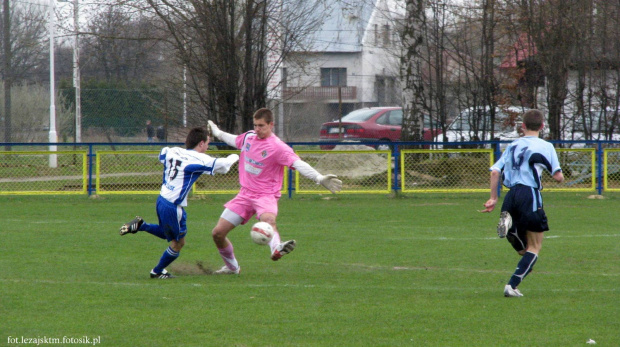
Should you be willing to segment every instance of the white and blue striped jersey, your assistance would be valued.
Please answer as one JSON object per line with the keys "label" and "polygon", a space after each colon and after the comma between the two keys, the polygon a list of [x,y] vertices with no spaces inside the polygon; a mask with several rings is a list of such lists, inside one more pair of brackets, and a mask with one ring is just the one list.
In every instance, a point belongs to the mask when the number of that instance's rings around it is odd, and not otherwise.
{"label": "white and blue striped jersey", "polygon": [[498,161],[489,169],[502,172],[503,184],[509,188],[519,185],[529,186],[537,189],[542,190],[541,177],[543,168],[549,171],[552,175],[561,170],[560,164],[555,149],[552,144],[537,137],[533,136],[526,136],[516,140],[509,144]]}
{"label": "white and blue striped jersey", "polygon": [[187,196],[194,182],[204,173],[212,175],[216,173],[226,173],[236,161],[229,158],[214,158],[208,155],[191,150],[175,147],[172,148],[164,147],[159,154],[159,161],[164,165],[163,178],[160,194],[166,200],[176,205],[187,206]]}

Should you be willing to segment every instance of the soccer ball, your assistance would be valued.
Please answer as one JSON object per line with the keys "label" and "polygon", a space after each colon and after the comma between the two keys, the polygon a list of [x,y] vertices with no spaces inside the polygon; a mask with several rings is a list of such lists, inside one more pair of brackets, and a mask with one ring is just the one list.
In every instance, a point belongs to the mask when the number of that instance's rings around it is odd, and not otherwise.
{"label": "soccer ball", "polygon": [[256,222],[252,227],[250,233],[251,238],[256,244],[263,245],[267,245],[271,241],[273,237],[274,231],[271,225],[265,222]]}

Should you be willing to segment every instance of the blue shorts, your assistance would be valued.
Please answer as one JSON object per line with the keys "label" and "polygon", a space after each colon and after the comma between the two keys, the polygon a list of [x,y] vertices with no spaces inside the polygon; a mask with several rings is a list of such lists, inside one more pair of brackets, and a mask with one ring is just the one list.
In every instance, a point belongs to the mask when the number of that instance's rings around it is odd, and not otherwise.
{"label": "blue shorts", "polygon": [[163,228],[164,233],[168,241],[174,240],[178,241],[184,237],[187,233],[186,224],[186,213],[183,207],[174,204],[168,201],[161,196],[159,196],[156,203],[156,209],[160,227]]}
{"label": "blue shorts", "polygon": [[508,211],[511,215],[513,224],[507,235],[507,239],[517,251],[524,250],[527,246],[527,231],[536,232],[543,232],[549,230],[547,217],[543,209],[543,204],[542,197],[539,190],[532,187],[522,185],[518,185],[509,189],[504,199],[502,206],[501,211]]}

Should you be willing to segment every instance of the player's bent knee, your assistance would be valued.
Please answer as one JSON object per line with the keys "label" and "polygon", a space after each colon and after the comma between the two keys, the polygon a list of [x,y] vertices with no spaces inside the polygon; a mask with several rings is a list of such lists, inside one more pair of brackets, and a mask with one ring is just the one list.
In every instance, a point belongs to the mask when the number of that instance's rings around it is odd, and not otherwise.
{"label": "player's bent knee", "polygon": [[185,244],[185,238],[181,238],[180,240],[176,241],[175,240],[171,241],[170,246],[175,252],[180,252],[183,247]]}
{"label": "player's bent knee", "polygon": [[212,233],[212,237],[215,241],[224,240],[226,237],[226,233],[221,231],[216,228],[217,229],[213,229]]}

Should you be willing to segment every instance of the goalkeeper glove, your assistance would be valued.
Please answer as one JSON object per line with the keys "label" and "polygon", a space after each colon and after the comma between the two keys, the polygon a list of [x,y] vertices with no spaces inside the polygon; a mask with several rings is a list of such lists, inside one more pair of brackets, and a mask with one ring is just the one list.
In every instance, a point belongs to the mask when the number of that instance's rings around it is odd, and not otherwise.
{"label": "goalkeeper glove", "polygon": [[222,132],[210,119],[208,122],[208,126],[210,129],[211,134],[215,137],[219,139]]}
{"label": "goalkeeper glove", "polygon": [[319,175],[317,178],[317,182],[333,193],[338,192],[336,191],[341,191],[342,187],[342,181],[338,179],[337,180],[337,176],[332,174],[327,174],[329,175]]}

